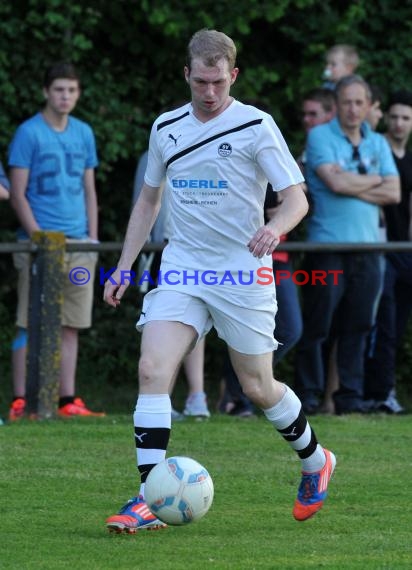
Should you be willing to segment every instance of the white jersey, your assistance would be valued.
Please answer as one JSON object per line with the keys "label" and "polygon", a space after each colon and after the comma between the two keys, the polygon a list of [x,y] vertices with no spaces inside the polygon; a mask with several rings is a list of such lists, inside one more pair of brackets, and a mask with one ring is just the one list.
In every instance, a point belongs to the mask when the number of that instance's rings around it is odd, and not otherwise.
{"label": "white jersey", "polygon": [[271,255],[255,259],[246,246],[258,229],[264,224],[263,211],[264,200],[268,180],[276,192],[303,181],[301,172],[290,152],[279,129],[270,115],[252,106],[246,105],[234,100],[225,111],[216,117],[203,123],[195,117],[190,103],[158,117],[153,126],[150,139],[148,164],[144,180],[149,186],[158,187],[166,176],[167,203],[170,209],[170,232],[169,243],[163,253],[162,262],[171,267],[215,271],[220,272],[245,270],[254,271],[263,266],[272,267]]}

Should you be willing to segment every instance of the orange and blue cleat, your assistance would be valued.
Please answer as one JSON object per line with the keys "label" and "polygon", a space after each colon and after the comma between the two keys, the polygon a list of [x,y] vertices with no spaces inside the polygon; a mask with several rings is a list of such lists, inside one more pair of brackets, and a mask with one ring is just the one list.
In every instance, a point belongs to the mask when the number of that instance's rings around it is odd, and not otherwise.
{"label": "orange and blue cleat", "polygon": [[336,466],[336,459],[334,454],[328,450],[324,449],[326,460],[324,467],[319,472],[311,473],[302,472],[302,479],[299,487],[298,494],[293,510],[293,515],[296,520],[301,521],[307,520],[318,512],[322,507],[327,495],[328,484]]}
{"label": "orange and blue cleat", "polygon": [[167,525],[155,517],[149,509],[142,496],[131,498],[121,509],[118,514],[110,517],[106,520],[106,524],[109,531],[119,533],[135,534],[138,530],[157,530],[161,528],[165,528]]}

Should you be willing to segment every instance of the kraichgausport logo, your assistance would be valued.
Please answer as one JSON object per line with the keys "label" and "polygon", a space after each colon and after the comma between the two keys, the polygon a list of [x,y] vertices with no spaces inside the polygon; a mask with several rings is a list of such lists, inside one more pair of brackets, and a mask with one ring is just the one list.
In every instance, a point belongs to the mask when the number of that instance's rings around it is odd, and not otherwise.
{"label": "kraichgausport logo", "polygon": [[[272,268],[263,266],[255,270],[229,270],[218,272],[214,270],[188,270],[174,269],[163,272],[159,270],[155,277],[146,269],[139,277],[133,270],[122,270],[116,281],[112,275],[117,269],[113,267],[107,270],[101,267],[99,273],[99,281],[102,286],[107,281],[114,285],[127,285],[141,286],[145,283],[152,285],[182,285],[235,286],[248,286],[256,284],[262,286],[279,285],[280,281],[291,279],[295,285],[338,285],[338,276],[343,274],[343,270],[316,270],[309,272],[298,270],[291,272],[287,270],[273,270]],[[82,285],[84,280],[75,281],[70,274],[69,279],[76,285]]]}
{"label": "kraichgausport logo", "polygon": [[[104,285],[107,281],[114,285],[123,285],[142,286],[147,283],[153,286],[165,284],[172,285],[245,286],[256,284],[262,286],[277,285],[286,280],[292,280],[295,285],[300,286],[309,285],[336,286],[339,282],[339,276],[343,275],[343,270],[313,270],[309,272],[302,270],[291,271],[287,270],[274,270],[270,267],[263,266],[255,270],[228,270],[224,271],[206,270],[187,270],[175,269],[164,271],[159,270],[156,275],[151,274],[149,270],[144,270],[139,276],[134,270],[121,270],[116,282],[113,276],[116,270],[116,266],[107,270],[103,267],[99,267],[99,284]],[[68,277],[72,284],[79,286],[86,285],[90,280],[90,273],[85,267],[75,267],[69,272]]]}

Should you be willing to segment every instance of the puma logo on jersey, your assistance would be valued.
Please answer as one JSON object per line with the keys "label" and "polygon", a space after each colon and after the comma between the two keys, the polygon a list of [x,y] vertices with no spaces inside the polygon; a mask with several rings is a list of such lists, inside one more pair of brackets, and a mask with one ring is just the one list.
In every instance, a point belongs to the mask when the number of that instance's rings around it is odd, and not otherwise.
{"label": "puma logo on jersey", "polygon": [[174,142],[175,146],[177,146],[177,143],[178,139],[183,135],[178,135],[178,137],[176,138],[171,134],[169,134],[168,137],[170,139]]}

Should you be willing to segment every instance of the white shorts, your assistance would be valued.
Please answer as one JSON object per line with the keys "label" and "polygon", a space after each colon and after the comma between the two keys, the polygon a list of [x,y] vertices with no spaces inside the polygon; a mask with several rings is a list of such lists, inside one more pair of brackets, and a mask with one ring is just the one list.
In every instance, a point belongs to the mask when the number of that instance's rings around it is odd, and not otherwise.
{"label": "white shorts", "polygon": [[274,337],[275,319],[277,308],[275,289],[257,290],[230,290],[229,287],[187,286],[178,290],[165,286],[161,286],[147,293],[144,298],[141,315],[136,325],[137,330],[141,332],[145,323],[152,321],[177,321],[192,326],[197,332],[200,338],[207,334],[214,325],[219,337],[225,341],[232,349],[244,354],[263,354],[271,352],[277,348],[278,344]]}

